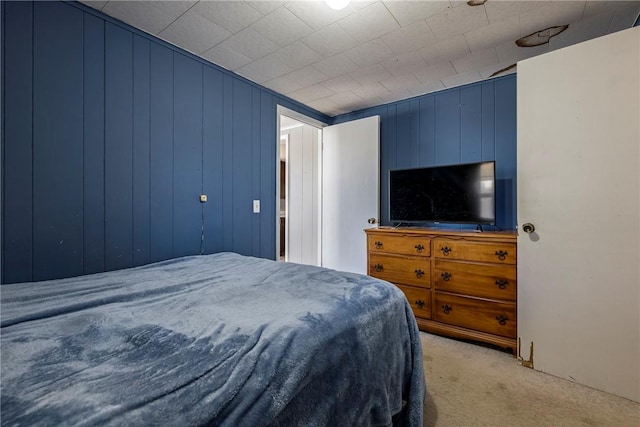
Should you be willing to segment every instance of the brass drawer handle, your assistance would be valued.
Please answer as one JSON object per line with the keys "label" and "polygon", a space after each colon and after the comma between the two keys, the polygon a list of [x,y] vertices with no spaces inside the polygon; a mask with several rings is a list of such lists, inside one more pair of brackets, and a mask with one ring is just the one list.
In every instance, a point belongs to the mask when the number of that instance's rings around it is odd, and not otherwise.
{"label": "brass drawer handle", "polygon": [[417,278],[421,278],[425,273],[420,269],[416,269],[414,272]]}
{"label": "brass drawer handle", "polygon": [[445,314],[449,314],[452,310],[452,307],[448,305],[444,305],[440,308],[442,308],[442,310]]}
{"label": "brass drawer handle", "polygon": [[418,253],[421,253],[424,249],[425,247],[423,245],[419,244],[415,245],[414,247]]}
{"label": "brass drawer handle", "polygon": [[499,288],[505,290],[509,282],[505,279],[497,279],[495,282],[495,283],[498,287]]}
{"label": "brass drawer handle", "polygon": [[452,276],[451,274],[447,272],[443,272],[442,274],[441,272],[441,276],[444,281],[450,281],[450,280]]}
{"label": "brass drawer handle", "polygon": [[449,254],[452,250],[452,248],[447,247],[449,246],[443,246],[445,247],[441,247],[441,252],[442,250],[443,255],[448,256]]}
{"label": "brass drawer handle", "polygon": [[509,252],[501,250],[499,251],[495,251],[495,255],[497,256],[499,260],[505,260],[508,253]]}
{"label": "brass drawer handle", "polygon": [[503,315],[498,315],[500,316],[496,316],[496,320],[497,320],[499,324],[503,326],[506,325],[507,321],[509,320],[508,317],[507,317]]}
{"label": "brass drawer handle", "polygon": [[378,263],[374,265],[374,269],[376,272],[380,272],[384,270],[383,265],[379,263]]}
{"label": "brass drawer handle", "polygon": [[376,248],[377,249],[381,249],[383,247],[383,243],[379,241],[376,241],[374,244]]}
{"label": "brass drawer handle", "polygon": [[416,300],[415,303],[416,306],[421,309],[424,307],[425,303],[424,301],[420,300]]}

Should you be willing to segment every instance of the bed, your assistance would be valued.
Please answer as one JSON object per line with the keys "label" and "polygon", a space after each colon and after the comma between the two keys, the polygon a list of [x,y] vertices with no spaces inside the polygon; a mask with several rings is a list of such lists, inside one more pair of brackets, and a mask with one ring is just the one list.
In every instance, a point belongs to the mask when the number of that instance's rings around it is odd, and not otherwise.
{"label": "bed", "polygon": [[425,389],[419,333],[410,308],[402,292],[385,282],[366,276],[289,263],[284,263],[227,253],[179,258],[134,268],[60,280],[4,285],[1,289],[1,425],[147,425],[170,426],[205,425],[236,426],[421,426]]}

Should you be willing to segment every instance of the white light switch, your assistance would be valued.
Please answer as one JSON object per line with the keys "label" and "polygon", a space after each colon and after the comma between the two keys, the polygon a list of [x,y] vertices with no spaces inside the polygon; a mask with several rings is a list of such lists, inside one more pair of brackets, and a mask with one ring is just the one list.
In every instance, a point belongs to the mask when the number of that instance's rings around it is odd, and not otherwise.
{"label": "white light switch", "polygon": [[260,213],[260,200],[253,200],[253,213]]}

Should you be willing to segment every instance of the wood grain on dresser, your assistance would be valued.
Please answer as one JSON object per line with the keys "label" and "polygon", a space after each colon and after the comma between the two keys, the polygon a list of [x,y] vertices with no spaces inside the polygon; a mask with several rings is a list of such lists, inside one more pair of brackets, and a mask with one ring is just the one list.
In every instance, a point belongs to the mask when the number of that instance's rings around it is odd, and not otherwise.
{"label": "wood grain on dresser", "polygon": [[516,235],[512,232],[494,232],[450,231],[430,229],[380,227],[366,230],[368,250],[368,274],[393,283],[404,292],[412,308],[420,329],[439,334],[485,342],[516,351],[517,325]]}

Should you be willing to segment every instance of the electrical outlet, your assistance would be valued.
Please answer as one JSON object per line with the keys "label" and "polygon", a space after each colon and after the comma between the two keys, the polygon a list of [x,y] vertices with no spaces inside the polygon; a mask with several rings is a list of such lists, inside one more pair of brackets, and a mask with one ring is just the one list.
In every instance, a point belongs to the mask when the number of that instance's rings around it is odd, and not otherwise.
{"label": "electrical outlet", "polygon": [[207,195],[203,195],[205,194],[199,196],[201,197],[199,198],[200,202],[204,203],[207,202]]}
{"label": "electrical outlet", "polygon": [[253,213],[260,213],[260,200],[253,200]]}

